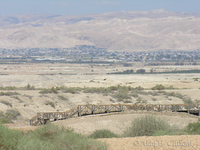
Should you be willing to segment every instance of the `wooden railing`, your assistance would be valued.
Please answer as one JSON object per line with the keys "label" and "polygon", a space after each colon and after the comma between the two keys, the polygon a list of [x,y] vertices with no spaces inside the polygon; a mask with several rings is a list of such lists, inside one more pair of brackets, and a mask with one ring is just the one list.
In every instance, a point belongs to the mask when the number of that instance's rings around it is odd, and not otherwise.
{"label": "wooden railing", "polygon": [[198,104],[121,104],[95,105],[89,104],[87,105],[79,105],[67,111],[61,112],[38,112],[37,115],[30,119],[30,125],[39,125],[44,124],[48,121],[53,121],[66,119],[84,115],[89,115],[103,113],[117,112],[130,111],[155,111],[160,112],[164,111],[181,112],[187,112],[193,114],[200,115],[200,105]]}

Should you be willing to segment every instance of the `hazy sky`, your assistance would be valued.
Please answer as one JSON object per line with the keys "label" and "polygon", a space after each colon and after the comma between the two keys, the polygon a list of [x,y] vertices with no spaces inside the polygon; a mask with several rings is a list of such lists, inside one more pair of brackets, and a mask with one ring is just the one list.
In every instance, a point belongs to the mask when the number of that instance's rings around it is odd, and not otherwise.
{"label": "hazy sky", "polygon": [[52,14],[76,15],[96,13],[112,12],[123,11],[146,11],[158,9],[164,9],[169,11],[186,12],[200,12],[200,0],[0,0],[0,15],[5,15],[20,14],[29,13]]}

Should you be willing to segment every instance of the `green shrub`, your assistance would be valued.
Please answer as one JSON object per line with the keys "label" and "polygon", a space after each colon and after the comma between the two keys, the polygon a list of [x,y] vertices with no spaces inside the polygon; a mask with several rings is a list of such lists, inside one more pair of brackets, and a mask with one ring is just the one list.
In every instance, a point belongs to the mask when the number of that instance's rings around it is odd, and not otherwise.
{"label": "green shrub", "polygon": [[80,93],[78,92],[82,90],[82,89],[78,87],[70,87],[62,86],[59,88],[63,91],[61,92],[67,93],[76,94]]}
{"label": "green shrub", "polygon": [[29,131],[28,133],[24,134],[23,134],[19,131],[14,131],[16,130],[9,129],[1,124],[0,125],[0,149],[4,150],[53,150],[57,149],[60,150],[67,150],[65,149],[74,150],[106,150],[107,148],[106,144],[99,141],[97,141],[93,139],[89,139],[88,137],[75,133],[71,130],[66,129],[50,124],[45,125],[39,128],[34,131]]}
{"label": "green shrub", "polygon": [[4,124],[11,123],[12,123],[11,120],[5,117],[0,117],[0,123]]}
{"label": "green shrub", "polygon": [[124,103],[131,103],[133,102],[129,100],[125,100]]}
{"label": "green shrub", "polygon": [[184,130],[190,134],[200,134],[200,121],[196,121],[198,122],[190,123],[185,127],[187,128]]}
{"label": "green shrub", "polygon": [[135,86],[135,90],[144,90],[144,88],[140,86],[136,87]]}
{"label": "green shrub", "polygon": [[185,97],[185,96],[180,93],[175,93],[174,97],[176,97],[182,99]]}
{"label": "green shrub", "polygon": [[163,120],[159,118],[157,118],[154,116],[147,115],[139,118],[134,119],[131,123],[130,127],[127,128],[124,132],[124,136],[128,137],[143,136],[152,136],[156,131],[165,130],[169,129],[170,127],[170,125],[166,122]]}
{"label": "green shrub", "polygon": [[168,86],[170,87],[166,87],[164,88],[170,90],[175,89],[173,86],[173,85]]}
{"label": "green shrub", "polygon": [[107,149],[106,145],[98,141],[91,139],[87,137],[73,132],[73,131],[62,128],[59,127],[51,124],[47,124],[42,127],[39,128],[34,131],[31,132],[26,135],[19,141],[18,148],[20,150],[25,150],[29,149],[30,150],[42,149],[47,150],[56,150],[54,149],[63,150],[67,150],[65,149],[74,150],[105,150]]}
{"label": "green shrub", "polygon": [[136,73],[143,74],[147,71],[144,69],[138,69],[136,72]]}
{"label": "green shrub", "polygon": [[116,137],[114,138],[118,137],[119,137],[119,136],[111,131],[106,129],[101,129],[103,130],[97,130],[90,135],[89,137],[94,139],[103,138],[111,138]]}
{"label": "green shrub", "polygon": [[109,89],[113,91],[116,91],[118,89],[117,86],[110,86]]}
{"label": "green shrub", "polygon": [[55,103],[51,101],[47,101],[46,100],[45,105],[49,105],[54,108],[55,108]]}
{"label": "green shrub", "polygon": [[159,92],[155,91],[153,92],[149,92],[150,95],[154,96],[158,96],[159,94]]}
{"label": "green shrub", "polygon": [[200,100],[197,100],[197,99],[193,102],[196,104],[200,104]]}
{"label": "green shrub", "polygon": [[8,86],[4,87],[0,87],[0,90],[14,90],[18,89],[14,86]]}
{"label": "green shrub", "polygon": [[122,101],[126,99],[130,99],[131,98],[127,92],[119,92],[115,93],[111,96],[117,99],[118,101]]}
{"label": "green shrub", "polygon": [[52,93],[57,94],[58,92],[59,91],[55,88],[53,87],[50,89],[44,89],[39,92],[39,93],[44,94]]}
{"label": "green shrub", "polygon": [[11,119],[9,120],[13,120],[17,119],[18,116],[21,116],[21,114],[19,113],[20,112],[14,109],[8,109],[5,114],[6,118]]}
{"label": "green shrub", "polygon": [[18,141],[22,136],[21,132],[19,131],[9,129],[0,123],[0,149],[5,150],[16,150],[18,142]]}
{"label": "green shrub", "polygon": [[19,93],[17,92],[0,92],[0,96],[6,96],[19,95]]}
{"label": "green shrub", "polygon": [[35,90],[35,86],[32,85],[32,87],[29,83],[26,87],[25,85],[25,90]]}
{"label": "green shrub", "polygon": [[[165,95],[170,96],[176,97],[174,96],[176,96],[175,92],[166,92]],[[181,96],[183,95],[178,95]]]}
{"label": "green shrub", "polygon": [[150,89],[154,90],[164,90],[166,88],[161,84],[158,84]]}
{"label": "green shrub", "polygon": [[182,99],[185,105],[186,104],[193,104],[193,100],[192,102],[191,98],[184,98]]}
{"label": "green shrub", "polygon": [[108,88],[98,87],[100,88],[96,87],[85,87],[83,90],[84,93],[92,93],[105,94],[109,93],[111,90]]}
{"label": "green shrub", "polygon": [[3,124],[7,123],[11,123],[11,120],[7,118],[6,118],[5,114],[1,111],[0,112],[0,123],[4,123]]}
{"label": "green shrub", "polygon": [[140,97],[139,96],[136,100],[136,104],[143,103],[143,104],[148,102],[146,101],[148,100],[144,100]]}

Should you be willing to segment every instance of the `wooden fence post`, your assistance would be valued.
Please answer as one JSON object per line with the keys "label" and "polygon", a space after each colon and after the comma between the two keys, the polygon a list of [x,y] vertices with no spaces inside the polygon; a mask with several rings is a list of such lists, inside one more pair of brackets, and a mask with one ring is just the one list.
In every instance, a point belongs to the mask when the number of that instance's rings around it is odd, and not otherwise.
{"label": "wooden fence post", "polygon": [[190,105],[188,105],[188,113],[190,113]]}
{"label": "wooden fence post", "polygon": [[200,116],[200,105],[198,105],[198,116]]}
{"label": "wooden fence post", "polygon": [[95,105],[92,105],[92,114],[96,115],[95,114]]}

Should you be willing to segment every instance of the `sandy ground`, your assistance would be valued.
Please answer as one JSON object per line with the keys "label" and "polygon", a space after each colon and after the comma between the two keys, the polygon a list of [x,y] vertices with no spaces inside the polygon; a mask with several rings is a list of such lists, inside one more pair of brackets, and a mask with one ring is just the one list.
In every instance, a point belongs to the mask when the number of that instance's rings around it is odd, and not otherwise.
{"label": "sandy ground", "polygon": [[64,85],[72,87],[106,87],[114,85],[123,85],[130,86],[134,87],[141,86],[145,88],[150,88],[157,84],[161,84],[165,86],[169,86],[172,85],[176,88],[184,88],[189,89],[187,88],[198,89],[200,86],[200,82],[198,81],[194,81],[193,77],[194,78],[199,77],[199,74],[167,74],[157,75],[159,74],[151,75],[137,75],[133,74],[135,75],[0,75],[0,79],[1,81],[0,86],[15,86],[22,87],[27,85],[28,84],[34,85],[35,87],[42,88],[49,88],[55,86],[59,86]]}
{"label": "sandy ground", "polygon": [[155,137],[150,136],[148,137],[144,136],[142,137],[134,137],[120,138],[100,139],[99,140],[107,143],[109,146],[108,150],[200,150],[200,142],[199,144],[200,139],[200,135],[181,135],[179,136],[162,136]]}

